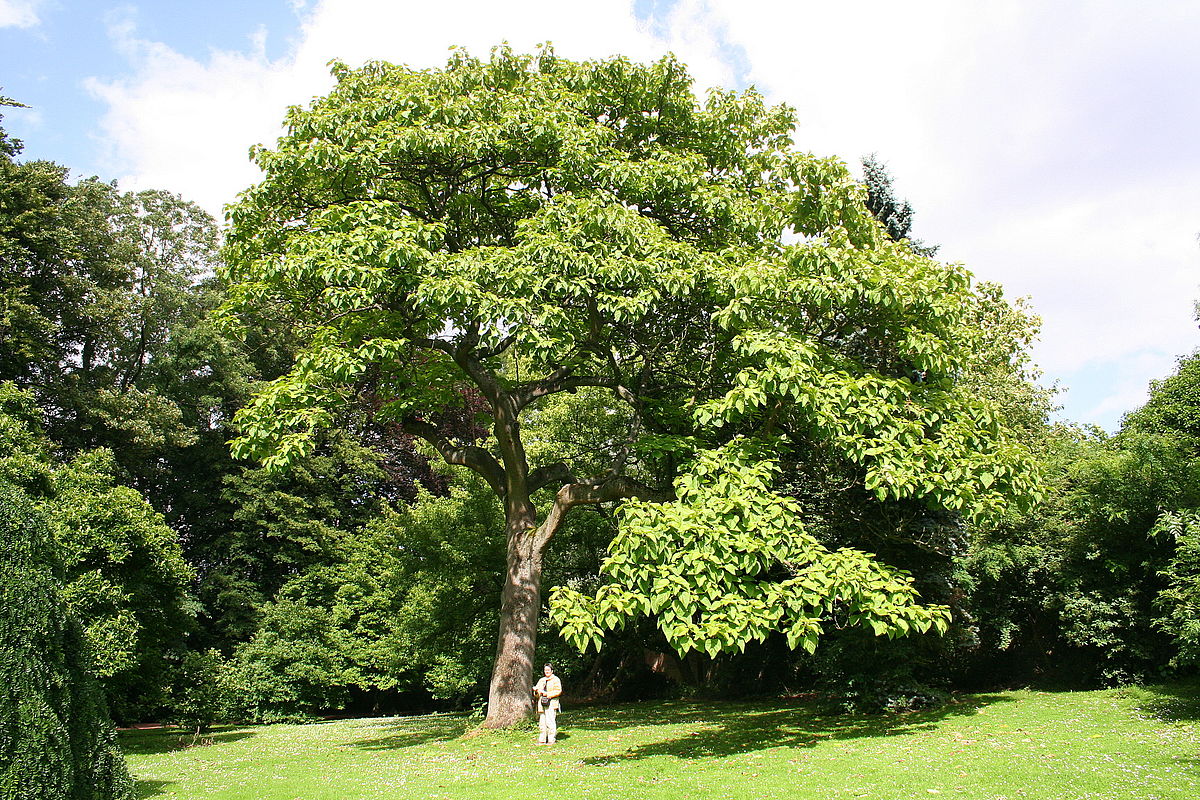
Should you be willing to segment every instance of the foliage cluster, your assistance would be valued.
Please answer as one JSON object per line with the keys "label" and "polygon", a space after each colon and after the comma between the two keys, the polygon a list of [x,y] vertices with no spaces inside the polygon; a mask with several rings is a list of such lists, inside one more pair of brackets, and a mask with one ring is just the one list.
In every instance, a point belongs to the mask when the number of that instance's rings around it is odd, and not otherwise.
{"label": "foliage cluster", "polygon": [[1190,420],[1200,411],[1200,356],[1182,358],[1174,375],[1152,385],[1149,403],[1126,417],[1117,435],[1061,427],[1046,437],[1043,450],[1049,484],[1047,501],[1031,512],[1009,516],[999,527],[978,530],[965,568],[972,578],[970,592],[987,664],[973,665],[1010,675],[1039,676],[1075,685],[1081,682],[1114,683],[1150,679],[1195,665],[1197,633],[1193,615],[1200,579],[1196,569],[1195,511],[1200,504],[1200,453]]}
{"label": "foliage cluster", "polygon": [[604,630],[622,625],[635,614],[653,615],[668,644],[681,655],[697,649],[713,656],[723,651],[744,650],[749,641],[764,641],[771,632],[782,631],[789,646],[815,652],[823,624],[868,625],[876,635],[900,636],[911,631],[946,630],[951,619],[947,607],[916,605],[911,578],[881,564],[860,551],[844,548],[831,552],[804,530],[800,504],[771,493],[779,468],[737,440],[723,449],[701,454],[677,483],[675,502],[659,503],[631,500],[620,508],[620,527],[600,571],[614,582],[605,584],[593,599],[564,587],[551,597],[551,611],[567,638],[582,646],[601,644]]}
{"label": "foliage cluster", "polygon": [[89,641],[63,596],[63,574],[53,537],[32,498],[0,477],[0,729],[0,797],[4,800],[56,800],[73,797],[82,800],[130,800],[135,794],[107,711],[103,693],[89,667]]}
{"label": "foliage cluster", "polygon": [[61,595],[76,616],[84,622],[89,668],[102,682],[119,716],[134,709],[122,707],[127,703],[162,703],[164,686],[170,681],[167,663],[181,652],[197,611],[188,591],[195,572],[184,559],[178,536],[135,489],[117,484],[115,463],[110,450],[86,451],[63,463],[54,459],[51,443],[36,426],[36,411],[30,394],[16,389],[11,383],[0,384],[0,480],[20,488],[31,505],[49,522],[65,582]]}

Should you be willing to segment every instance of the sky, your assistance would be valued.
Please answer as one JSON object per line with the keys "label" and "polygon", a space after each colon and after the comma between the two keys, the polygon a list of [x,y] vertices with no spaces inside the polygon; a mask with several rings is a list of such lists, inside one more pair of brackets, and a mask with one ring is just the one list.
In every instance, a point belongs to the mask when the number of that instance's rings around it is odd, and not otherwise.
{"label": "sky", "polygon": [[383,59],[420,68],[444,65],[451,45],[482,56],[502,40],[526,52],[547,41],[565,58],[601,58],[617,54],[648,61],[671,51],[689,66],[699,94],[714,86],[755,89],[796,109],[798,148],[843,159],[857,170],[861,157],[873,153],[889,167],[897,192],[915,207],[914,236],[941,247],[938,258],[965,264],[979,280],[1001,283],[1010,298],[1025,297],[1044,323],[1033,355],[1048,384],[1057,385],[1061,419],[1115,430],[1123,414],[1145,402],[1149,381],[1170,375],[1177,360],[1200,346],[1195,310],[1200,285],[1200,2],[1104,0],[645,0],[419,0],[140,0],[0,0],[0,92],[31,107],[4,109],[4,128],[25,142],[24,159],[44,158],[69,166],[77,176],[99,175],[128,189],[165,188],[201,204],[220,219],[224,205],[257,179],[246,155],[251,144],[275,142],[286,107],[307,102],[332,88],[327,62]]}

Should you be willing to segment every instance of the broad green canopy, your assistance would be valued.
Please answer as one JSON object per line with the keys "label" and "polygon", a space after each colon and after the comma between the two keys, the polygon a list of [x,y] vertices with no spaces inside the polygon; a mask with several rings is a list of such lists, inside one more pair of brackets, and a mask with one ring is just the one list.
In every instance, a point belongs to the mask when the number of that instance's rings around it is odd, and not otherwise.
{"label": "broad green canopy", "polygon": [[[791,109],[765,106],[761,95],[714,90],[698,102],[685,69],[670,56],[648,66],[623,59],[573,63],[546,50],[529,57],[498,48],[488,61],[457,52],[444,69],[418,70],[376,62],[357,69],[335,64],[336,88],[307,108],[292,108],[278,146],[253,154],[265,177],[231,208],[227,276],[233,299],[228,310],[283,315],[300,331],[308,347],[289,373],[262,388],[255,403],[241,413],[236,452],[282,466],[307,449],[313,429],[335,423],[342,408],[359,401],[431,443],[448,461],[479,471],[509,507],[510,537],[527,527],[543,549],[562,515],[576,504],[643,498],[627,506],[612,558],[620,558],[630,533],[694,519],[696,495],[676,480],[689,458],[711,473],[715,452],[736,474],[753,475],[751,504],[735,524],[752,526],[796,512],[756,467],[719,449],[741,437],[767,443],[772,454],[816,445],[850,464],[878,499],[914,498],[971,516],[986,515],[1036,493],[1028,455],[981,375],[1018,375],[1025,332],[989,325],[1011,311],[994,291],[977,289],[963,267],[936,262],[889,238],[864,205],[865,192],[841,163],[795,150]],[[604,473],[578,476],[570,459],[529,464],[519,424],[550,395],[581,390],[605,397],[618,424]],[[792,642],[806,642],[829,598],[846,598],[845,586],[805,572],[804,565],[841,557],[813,545],[797,526],[780,522],[775,564],[816,581],[809,625]],[[904,577],[858,569],[866,555],[847,560],[846,586],[877,588],[903,613],[873,616],[893,632],[944,620],[941,611],[905,616],[914,596]],[[472,392],[485,398],[491,438],[475,439],[447,430],[440,415]],[[641,580],[610,564],[615,581]],[[531,515],[517,496],[548,509]],[[736,580],[716,593],[738,594]],[[728,536],[763,534],[733,527]]]}

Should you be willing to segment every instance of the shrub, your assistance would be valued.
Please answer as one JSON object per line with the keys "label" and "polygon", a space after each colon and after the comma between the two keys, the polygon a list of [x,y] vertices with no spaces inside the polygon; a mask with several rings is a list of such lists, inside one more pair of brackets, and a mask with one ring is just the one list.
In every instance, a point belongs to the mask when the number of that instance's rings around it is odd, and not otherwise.
{"label": "shrub", "polygon": [[212,725],[231,720],[231,700],[229,688],[229,665],[219,651],[212,649],[205,651],[192,651],[185,654],[177,671],[169,702],[170,721],[182,727],[194,730],[198,734],[208,730]]}

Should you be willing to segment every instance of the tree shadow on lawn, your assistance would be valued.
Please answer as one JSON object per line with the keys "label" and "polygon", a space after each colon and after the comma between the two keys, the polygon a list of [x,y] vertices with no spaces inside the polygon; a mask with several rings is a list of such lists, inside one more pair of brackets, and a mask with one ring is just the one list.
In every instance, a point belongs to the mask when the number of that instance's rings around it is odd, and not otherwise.
{"label": "tree shadow on lawn", "polygon": [[1200,721],[1200,681],[1194,681],[1164,685],[1143,686],[1129,691],[1147,696],[1138,703],[1138,709],[1164,722]]}
{"label": "tree shadow on lawn", "polygon": [[135,795],[140,799],[149,798],[159,796],[167,793],[168,787],[174,785],[175,781],[151,780],[145,780],[139,779],[135,781]]}
{"label": "tree shadow on lawn", "polygon": [[429,715],[399,718],[386,726],[387,735],[372,739],[355,741],[353,746],[368,750],[383,750],[398,749],[417,746],[437,741],[447,741],[459,738],[473,726],[465,715],[448,715]]}
{"label": "tree shadow on lawn", "polygon": [[617,730],[629,726],[713,721],[714,725],[681,737],[632,747],[623,752],[589,757],[582,760],[583,764],[598,765],[665,755],[685,759],[719,757],[778,747],[809,748],[823,741],[905,735],[934,728],[945,719],[976,713],[979,708],[998,702],[1012,702],[1011,698],[1001,695],[973,695],[968,699],[929,710],[901,714],[869,715],[822,714],[810,707],[766,708],[760,704],[739,704],[727,703],[662,705],[646,714],[631,713],[624,718],[610,719],[611,715],[600,713],[569,723],[574,730]]}
{"label": "tree shadow on lawn", "polygon": [[177,751],[196,747],[230,743],[255,736],[256,732],[250,728],[215,728],[196,737],[187,729],[171,728],[163,728],[148,730],[122,731],[119,735],[119,745],[126,754],[151,755]]}

